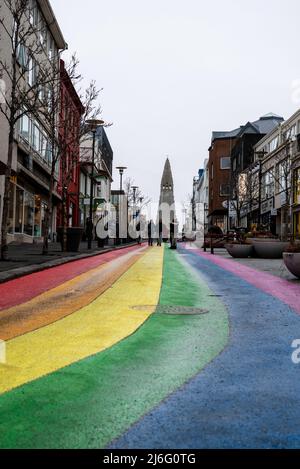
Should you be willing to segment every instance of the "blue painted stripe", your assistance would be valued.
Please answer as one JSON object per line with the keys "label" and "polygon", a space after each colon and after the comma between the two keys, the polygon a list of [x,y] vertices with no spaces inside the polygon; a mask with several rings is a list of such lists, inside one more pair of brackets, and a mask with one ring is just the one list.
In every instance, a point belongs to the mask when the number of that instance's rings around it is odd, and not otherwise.
{"label": "blue painted stripe", "polygon": [[245,281],[202,258],[192,251],[184,251],[180,249],[179,255],[185,254],[184,260],[197,271],[215,293],[221,296],[229,310],[231,327],[230,343],[224,352],[189,383],[172,395],[146,416],[114,443],[114,448],[287,448],[300,448],[300,367],[293,364],[291,360],[291,344],[293,340],[300,337],[300,317],[289,307],[278,300],[254,287]]}

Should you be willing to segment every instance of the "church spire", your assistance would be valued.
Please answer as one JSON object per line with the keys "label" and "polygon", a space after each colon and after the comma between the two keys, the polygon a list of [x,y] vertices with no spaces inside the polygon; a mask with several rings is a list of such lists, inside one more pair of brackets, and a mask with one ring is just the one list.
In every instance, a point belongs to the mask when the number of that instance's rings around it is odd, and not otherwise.
{"label": "church spire", "polygon": [[165,203],[172,205],[174,204],[174,185],[172,173],[171,166],[169,158],[167,158],[165,164],[161,182],[160,197],[160,204]]}

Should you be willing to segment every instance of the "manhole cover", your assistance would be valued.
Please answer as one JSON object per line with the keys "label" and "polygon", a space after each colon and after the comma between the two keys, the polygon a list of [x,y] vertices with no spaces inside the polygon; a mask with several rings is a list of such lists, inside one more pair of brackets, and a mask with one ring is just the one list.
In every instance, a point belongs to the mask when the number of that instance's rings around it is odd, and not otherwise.
{"label": "manhole cover", "polygon": [[141,306],[133,306],[132,308],[133,310],[142,311],[153,312],[156,314],[179,315],[195,315],[208,314],[209,312],[210,311],[204,309],[192,307],[183,306],[177,305],[179,306],[157,305],[159,306],[148,305],[145,305]]}

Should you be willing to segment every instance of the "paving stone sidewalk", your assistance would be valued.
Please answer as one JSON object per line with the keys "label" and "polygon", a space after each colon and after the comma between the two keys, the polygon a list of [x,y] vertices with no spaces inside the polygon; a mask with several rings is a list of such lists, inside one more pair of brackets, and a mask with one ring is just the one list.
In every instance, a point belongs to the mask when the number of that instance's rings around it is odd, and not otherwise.
{"label": "paving stone sidewalk", "polygon": [[[215,249],[215,255],[221,256],[225,258],[230,259],[235,262],[240,263],[247,266],[260,271],[266,272],[284,279],[291,280],[296,282],[300,282],[300,280],[298,280],[289,272],[284,263],[282,259],[261,259],[257,258],[237,259],[232,258],[228,253],[226,249]],[[202,248],[202,244],[197,242],[196,244],[198,248]],[[207,253],[211,252],[208,248]]]}

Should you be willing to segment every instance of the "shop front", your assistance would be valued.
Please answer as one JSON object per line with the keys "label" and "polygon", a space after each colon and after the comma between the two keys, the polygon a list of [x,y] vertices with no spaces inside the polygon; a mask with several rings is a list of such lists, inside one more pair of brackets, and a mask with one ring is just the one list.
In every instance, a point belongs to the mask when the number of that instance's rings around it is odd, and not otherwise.
{"label": "shop front", "polygon": [[48,206],[47,200],[40,194],[36,194],[32,187],[29,187],[25,184],[24,184],[16,177],[11,180],[10,186],[9,225],[9,241],[15,241],[32,243],[35,241],[37,242],[42,240],[46,213]]}
{"label": "shop front", "polygon": [[300,239],[300,167],[295,170],[294,175],[294,180],[293,201],[293,230],[294,238],[296,239]]}

